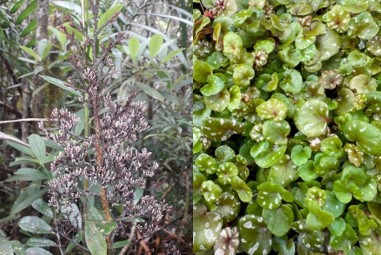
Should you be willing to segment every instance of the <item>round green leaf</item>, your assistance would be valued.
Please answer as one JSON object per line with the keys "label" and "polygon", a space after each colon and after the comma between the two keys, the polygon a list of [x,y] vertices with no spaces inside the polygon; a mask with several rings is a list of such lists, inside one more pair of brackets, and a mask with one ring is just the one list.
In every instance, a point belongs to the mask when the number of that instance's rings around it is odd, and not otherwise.
{"label": "round green leaf", "polygon": [[283,78],[280,82],[279,86],[286,92],[294,94],[298,93],[302,90],[303,86],[303,80],[301,75],[300,72],[294,69],[288,69],[284,72],[284,76]]}
{"label": "round green leaf", "polygon": [[279,121],[268,120],[270,121],[265,121],[262,128],[263,130],[263,135],[266,140],[274,144],[280,144],[282,145],[287,144],[287,138],[291,130],[291,128],[287,121]]}
{"label": "round green leaf", "polygon": [[290,230],[291,226],[291,224],[294,220],[294,215],[291,206],[287,205],[282,205],[276,209],[271,210],[267,209],[263,209],[262,215],[269,229],[275,236],[280,237],[284,235]]}
{"label": "round green leaf", "polygon": [[319,136],[324,133],[327,126],[329,112],[328,105],[324,102],[318,99],[310,99],[304,103],[296,114],[295,119],[295,123],[298,130],[308,137],[315,137]]}
{"label": "round green leaf", "polygon": [[197,81],[198,82],[204,83],[207,82],[209,75],[211,75],[213,72],[212,67],[206,62],[196,59],[195,59],[193,63],[193,79]]}
{"label": "round green leaf", "polygon": [[286,145],[279,145],[273,144],[267,141],[263,141],[261,142],[256,144],[252,147],[250,151],[250,155],[255,159],[256,164],[262,168],[268,168],[274,165],[279,161],[286,151],[287,147]]}
{"label": "round green leaf", "polygon": [[207,80],[208,84],[202,87],[200,90],[203,95],[206,96],[216,95],[217,94],[223,90],[225,86],[224,82],[221,78],[216,75],[210,75]]}
{"label": "round green leaf", "polygon": [[253,67],[246,64],[237,64],[239,65],[235,66],[233,73],[233,79],[234,83],[241,87],[245,87],[249,85],[250,85],[251,79],[253,79],[255,75],[255,71],[254,71]]}
{"label": "round green leaf", "polygon": [[263,217],[258,217],[254,215],[246,215],[240,219],[238,223],[239,230],[240,234],[240,241],[242,248],[247,254],[254,255],[265,255],[269,254],[272,248],[272,234],[268,229],[264,221]]}
{"label": "round green leaf", "polygon": [[291,153],[291,159],[296,166],[300,166],[306,163],[311,156],[311,148],[306,146],[304,147],[301,145],[296,145],[292,148]]}
{"label": "round green leaf", "polygon": [[212,212],[207,212],[207,209],[205,205],[197,205],[193,207],[193,252],[195,253],[208,250],[212,248],[220,233],[222,229],[223,221],[222,217],[218,213]]}
{"label": "round green leaf", "polygon": [[239,55],[241,50],[243,46],[242,40],[240,36],[233,32],[227,32],[223,39],[223,54],[227,56],[232,55]]}
{"label": "round green leaf", "polygon": [[216,207],[215,212],[219,213],[222,216],[225,223],[233,221],[238,215],[240,211],[241,206],[241,202],[239,200],[233,193],[229,192],[223,192],[220,196],[216,203],[217,209]]}
{"label": "round green leaf", "polygon": [[282,101],[278,99],[274,98],[270,98],[270,99],[266,101],[258,106],[257,105],[256,111],[261,118],[268,119],[281,120],[285,119],[285,118],[287,114],[287,105]]}

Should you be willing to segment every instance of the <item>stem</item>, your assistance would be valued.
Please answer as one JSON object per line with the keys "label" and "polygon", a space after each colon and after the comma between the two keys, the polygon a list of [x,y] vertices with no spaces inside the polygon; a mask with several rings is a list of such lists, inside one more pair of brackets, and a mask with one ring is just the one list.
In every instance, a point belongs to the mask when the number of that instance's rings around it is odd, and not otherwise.
{"label": "stem", "polygon": [[[89,137],[89,124],[90,120],[89,115],[89,107],[88,102],[89,98],[88,93],[85,93],[84,104],[84,136],[85,138]],[[87,218],[87,200],[85,197],[84,202],[84,217]],[[88,179],[86,178],[84,178],[84,187],[85,193],[88,189]],[[88,2],[86,0],[84,1]]]}
{"label": "stem", "polygon": [[135,235],[134,235],[136,227],[136,222],[134,222],[131,228],[130,235],[128,239],[128,241],[127,246],[126,244],[120,252],[119,255],[124,255],[127,251],[131,245],[133,239]]}
{"label": "stem", "polygon": [[45,118],[26,118],[24,119],[8,120],[4,121],[0,121],[0,124],[6,124],[20,122],[44,122],[49,120]]}
{"label": "stem", "polygon": [[[93,111],[94,120],[95,132],[95,139],[96,159],[96,163],[98,171],[104,171],[106,170],[102,168],[102,162],[103,162],[101,145],[100,132],[101,129],[100,124],[99,114],[98,97],[99,97],[98,93],[95,93],[95,95],[92,95]],[[109,223],[112,219],[106,193],[106,188],[102,186],[100,195],[101,197],[101,201],[103,209],[106,219]],[[106,238],[108,249],[108,254],[111,249],[111,240],[109,234]]]}

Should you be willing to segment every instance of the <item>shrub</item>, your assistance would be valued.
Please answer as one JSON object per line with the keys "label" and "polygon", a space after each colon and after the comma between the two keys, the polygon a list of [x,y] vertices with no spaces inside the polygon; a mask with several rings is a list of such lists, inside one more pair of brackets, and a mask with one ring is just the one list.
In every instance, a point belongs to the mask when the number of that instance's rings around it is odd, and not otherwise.
{"label": "shrub", "polygon": [[268,254],[273,251],[284,254],[379,254],[381,217],[379,213],[381,206],[380,186],[381,174],[381,113],[380,66],[381,46],[379,32],[381,5],[376,1],[264,0],[244,1],[222,0],[194,1],[199,8],[194,9],[194,103],[193,152],[194,254],[235,254],[241,252],[248,254]]}

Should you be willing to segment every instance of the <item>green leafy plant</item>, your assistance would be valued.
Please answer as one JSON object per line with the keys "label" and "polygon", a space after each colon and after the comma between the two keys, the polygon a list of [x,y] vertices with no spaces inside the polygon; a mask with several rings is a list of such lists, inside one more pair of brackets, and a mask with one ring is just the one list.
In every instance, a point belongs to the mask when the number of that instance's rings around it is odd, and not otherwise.
{"label": "green leafy plant", "polygon": [[[380,215],[376,212],[380,202],[380,174],[381,134],[380,115],[381,103],[379,58],[381,45],[379,38],[381,5],[373,1],[264,1],[246,1],[203,0],[195,2],[194,52],[193,111],[194,122],[193,151],[193,192],[194,213],[209,217],[195,217],[193,222],[195,239],[193,253],[198,254],[242,254],[349,254],[378,254],[375,238],[381,234]],[[203,230],[207,224],[216,224],[209,239],[205,239]],[[234,237],[234,242],[224,244],[230,251],[224,250],[220,245],[227,235]],[[224,225],[220,227],[221,218]]]}

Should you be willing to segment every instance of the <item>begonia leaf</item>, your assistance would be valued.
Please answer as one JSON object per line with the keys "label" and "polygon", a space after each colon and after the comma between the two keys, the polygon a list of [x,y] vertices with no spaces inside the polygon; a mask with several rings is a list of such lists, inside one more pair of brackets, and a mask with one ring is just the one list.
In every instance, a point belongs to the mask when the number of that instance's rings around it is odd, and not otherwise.
{"label": "begonia leaf", "polygon": [[329,112],[328,105],[324,102],[318,99],[310,99],[304,103],[296,114],[295,119],[295,124],[299,131],[300,131],[308,137],[316,137],[322,134],[325,130],[327,126]]}
{"label": "begonia leaf", "polygon": [[218,180],[221,184],[226,185],[230,184],[234,178],[235,177],[237,176],[239,172],[238,169],[234,163],[230,162],[225,162],[220,164],[217,170]]}
{"label": "begonia leaf", "polygon": [[215,151],[216,159],[221,162],[232,161],[235,157],[236,155],[233,149],[227,145],[224,145],[217,147]]}
{"label": "begonia leaf", "polygon": [[296,170],[296,167],[290,159],[289,155],[284,155],[276,164],[271,167],[267,177],[269,181],[273,182],[274,183],[282,185],[284,187],[288,186],[291,182],[295,181],[298,177]]}
{"label": "begonia leaf", "polygon": [[304,164],[298,167],[297,172],[300,177],[305,181],[310,181],[315,179],[318,177],[317,173],[316,173],[314,168],[314,164],[312,160],[309,160]]}
{"label": "begonia leaf", "polygon": [[222,218],[218,213],[212,212],[207,212],[207,209],[205,205],[197,205],[193,207],[193,252],[197,252],[204,251],[208,250],[212,248],[220,233],[222,229],[223,222]]}
{"label": "begonia leaf", "polygon": [[215,95],[223,90],[225,86],[224,82],[221,78],[216,75],[209,75],[207,81],[209,83],[200,89],[201,93],[205,96],[208,96]]}
{"label": "begonia leaf", "polygon": [[290,229],[291,228],[291,224],[294,220],[294,216],[291,205],[281,205],[281,206],[277,208],[272,210],[266,209],[264,209],[262,215],[269,229],[275,236],[280,237],[287,233]]}
{"label": "begonia leaf", "polygon": [[231,135],[235,134],[239,134],[243,132],[245,127],[244,123],[239,122],[234,119],[214,118],[208,118],[203,121],[202,132],[208,139],[210,139],[214,141],[224,141],[228,139]]}
{"label": "begonia leaf", "polygon": [[363,121],[358,120],[354,120],[344,124],[341,129],[347,139],[351,141],[355,141],[358,143],[358,147],[366,153],[373,155],[381,155],[381,131],[377,128],[370,124]]}
{"label": "begonia leaf", "polygon": [[216,205],[217,207],[215,211],[216,212],[223,217],[224,222],[230,222],[234,220],[240,212],[241,204],[239,200],[233,193],[229,192],[223,192],[220,196],[218,200],[216,201]]}
{"label": "begonia leaf", "polygon": [[233,189],[234,190],[238,193],[237,194],[241,201],[246,202],[250,202],[252,199],[253,195],[252,191],[245,181],[236,176],[237,177],[232,178],[231,185]]}
{"label": "begonia leaf", "polygon": [[228,105],[228,109],[231,110],[237,109],[239,107],[241,100],[242,95],[240,87],[236,85],[234,85],[229,89],[230,97],[230,101]]}
{"label": "begonia leaf", "polygon": [[348,87],[356,93],[364,93],[369,92],[376,91],[378,85],[376,80],[365,74],[359,74],[351,79]]}
{"label": "begonia leaf", "polygon": [[255,75],[255,72],[253,68],[253,67],[246,64],[237,64],[239,65],[235,66],[233,74],[233,79],[234,83],[241,87],[245,87],[249,85],[252,78],[253,79]]}
{"label": "begonia leaf", "polygon": [[207,108],[212,110],[214,111],[221,112],[227,108],[230,102],[230,94],[227,89],[224,89],[217,94],[209,96],[204,98],[205,104]]}
{"label": "begonia leaf", "polygon": [[351,254],[352,248],[354,244],[358,241],[358,238],[356,233],[352,227],[348,223],[344,224],[344,228],[345,228],[341,235],[332,235],[330,239],[330,245],[334,248],[338,250],[344,251],[347,254]]}
{"label": "begonia leaf", "polygon": [[270,121],[265,121],[263,125],[263,135],[266,140],[274,144],[286,144],[287,142],[287,137],[289,134],[291,130],[290,126],[289,126],[288,122],[284,121],[276,122],[278,121],[268,120]]}
{"label": "begonia leaf", "polygon": [[242,40],[240,36],[233,32],[229,32],[224,36],[223,41],[223,46],[224,44],[223,50],[223,54],[227,56],[232,55],[239,55],[241,50],[243,46]]}
{"label": "begonia leaf", "polygon": [[284,76],[283,78],[280,82],[279,86],[286,92],[295,94],[300,92],[302,90],[303,84],[303,80],[301,75],[300,72],[294,69],[289,69],[284,72]]}
{"label": "begonia leaf", "polygon": [[263,141],[263,142],[258,143],[252,147],[250,151],[250,155],[254,158],[257,165],[263,168],[267,168],[272,166],[276,164],[281,158],[284,154],[287,148],[287,146],[283,145],[279,145],[273,144],[267,141]]}
{"label": "begonia leaf", "polygon": [[369,236],[363,236],[359,237],[359,240],[361,251],[364,254],[378,254],[381,248],[381,238],[380,234],[375,232],[373,230]]}
{"label": "begonia leaf", "polygon": [[193,71],[193,78],[198,82],[207,82],[208,77],[212,74],[213,71],[211,66],[206,62],[196,59],[195,58],[193,65],[194,70]]}
{"label": "begonia leaf", "polygon": [[279,255],[292,255],[296,254],[295,245],[295,244],[292,239],[274,237],[273,248],[274,250],[278,252]]}
{"label": "begonia leaf", "polygon": [[272,234],[268,229],[264,221],[263,217],[258,217],[254,215],[245,215],[239,220],[238,224],[240,235],[240,242],[243,250],[247,253],[251,255],[266,255],[270,253],[272,246]]}
{"label": "begonia leaf", "polygon": [[199,155],[195,161],[195,165],[199,168],[199,170],[207,172],[209,174],[213,174],[217,169],[217,163],[215,159],[209,155],[204,153],[203,153]]}
{"label": "begonia leaf", "polygon": [[302,145],[297,145],[293,147],[291,151],[291,159],[293,163],[297,166],[300,166],[306,163],[311,156],[311,151],[310,147],[305,146],[304,148]]}
{"label": "begonia leaf", "polygon": [[348,26],[348,35],[351,36],[357,36],[361,39],[365,40],[369,40],[376,36],[378,33],[380,28],[374,20],[372,15],[368,12],[363,12],[358,15],[352,18]]}
{"label": "begonia leaf", "polygon": [[282,101],[278,99],[274,98],[270,98],[269,100],[257,106],[256,111],[261,118],[267,119],[282,120],[286,117],[287,111],[287,105]]}
{"label": "begonia leaf", "polygon": [[222,189],[216,184],[212,181],[210,180],[208,180],[203,182],[200,188],[201,192],[205,199],[208,203],[214,203],[220,196],[222,192]]}
{"label": "begonia leaf", "polygon": [[338,53],[341,47],[341,42],[342,44],[341,38],[335,31],[328,29],[327,33],[318,37],[317,40],[317,48],[320,52],[321,56],[320,59],[323,61],[327,60]]}
{"label": "begonia leaf", "polygon": [[364,0],[341,0],[337,2],[342,6],[343,10],[354,13],[359,13],[365,11],[368,7],[368,1]]}

